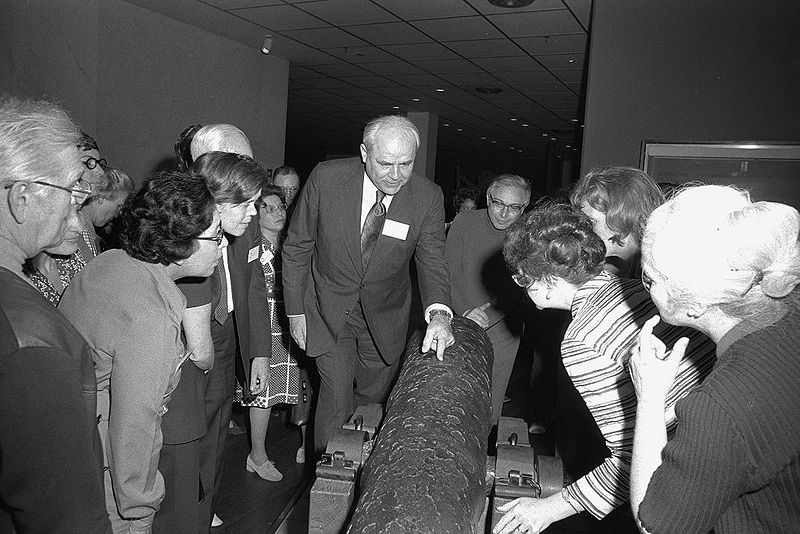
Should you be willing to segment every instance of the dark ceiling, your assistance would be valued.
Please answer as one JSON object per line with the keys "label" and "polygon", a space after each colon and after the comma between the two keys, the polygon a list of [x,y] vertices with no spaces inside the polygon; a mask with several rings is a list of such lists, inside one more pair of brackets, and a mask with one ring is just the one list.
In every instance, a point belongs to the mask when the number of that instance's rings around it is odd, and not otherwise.
{"label": "dark ceiling", "polygon": [[569,160],[576,156],[580,144],[591,0],[536,0],[527,7],[512,9],[495,7],[486,0],[182,0],[160,3],[141,1],[136,2],[196,25],[213,28],[259,49],[267,34],[272,37],[270,53],[290,61],[287,125],[287,146],[293,143],[321,147],[327,153],[355,153],[365,121],[377,115],[418,111],[437,114],[439,125],[438,148],[455,156],[498,158],[541,159],[548,150]]}

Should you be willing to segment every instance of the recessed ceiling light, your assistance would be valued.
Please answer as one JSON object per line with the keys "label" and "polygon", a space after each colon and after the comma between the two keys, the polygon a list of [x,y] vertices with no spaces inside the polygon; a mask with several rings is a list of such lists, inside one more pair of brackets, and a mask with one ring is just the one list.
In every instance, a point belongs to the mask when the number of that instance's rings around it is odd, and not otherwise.
{"label": "recessed ceiling light", "polygon": [[577,118],[573,118],[572,117],[571,122],[575,123],[579,122],[579,119]]}
{"label": "recessed ceiling light", "polygon": [[443,123],[444,128],[445,127],[449,127],[450,125],[450,123]]}
{"label": "recessed ceiling light", "polygon": [[498,142],[495,140],[490,141],[494,144]]}
{"label": "recessed ceiling light", "polygon": [[531,4],[534,0],[489,0],[489,3],[498,7],[507,8],[519,8],[527,6]]}
{"label": "recessed ceiling light", "polygon": [[571,64],[576,62],[576,60],[572,58],[571,57],[568,61],[568,63],[572,63]]}
{"label": "recessed ceiling light", "polygon": [[445,89],[443,88],[436,88],[435,90],[436,92],[440,92],[440,93],[445,91]]}
{"label": "recessed ceiling light", "polygon": [[457,128],[458,133],[459,132],[462,132],[463,130],[463,128]]}
{"label": "recessed ceiling light", "polygon": [[522,127],[527,127],[530,125],[527,123],[522,123]]}
{"label": "recessed ceiling light", "polygon": [[544,137],[548,137],[549,134],[545,133],[540,134]]}
{"label": "recessed ceiling light", "polygon": [[581,123],[580,127],[583,128],[586,126],[582,124]]}
{"label": "recessed ceiling light", "polygon": [[517,147],[512,146],[508,147],[512,150],[513,150]]}
{"label": "recessed ceiling light", "polygon": [[510,120],[513,122],[517,122],[519,120],[516,118],[511,118]]}
{"label": "recessed ceiling light", "polygon": [[566,148],[572,148],[572,146],[570,145],[566,145]]}
{"label": "recessed ceiling light", "polygon": [[555,137],[551,137],[550,139],[551,141],[555,141],[556,139]]}
{"label": "recessed ceiling light", "polygon": [[484,140],[488,139],[486,137],[486,136],[480,136],[482,137],[479,139]]}
{"label": "recessed ceiling light", "polygon": [[518,152],[521,153],[524,151],[522,149],[518,149]]}
{"label": "recessed ceiling light", "polygon": [[412,98],[412,101],[417,102],[421,101],[420,100],[419,98]]}
{"label": "recessed ceiling light", "polygon": [[399,106],[392,106],[392,109],[399,110]]}

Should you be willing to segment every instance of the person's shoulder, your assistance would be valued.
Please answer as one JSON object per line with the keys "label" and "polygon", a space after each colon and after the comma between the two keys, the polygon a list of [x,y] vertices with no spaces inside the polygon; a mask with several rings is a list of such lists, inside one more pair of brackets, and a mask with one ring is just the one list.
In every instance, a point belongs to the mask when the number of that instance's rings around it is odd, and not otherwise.
{"label": "person's shoulder", "polygon": [[487,220],[487,211],[484,207],[483,209],[479,209],[469,210],[463,211],[457,214],[453,222],[462,221],[462,224],[468,224],[485,223]]}
{"label": "person's shoulder", "polygon": [[17,349],[35,346],[48,347],[66,347],[71,345],[77,334],[72,326],[59,311],[32,286],[11,272],[0,268],[0,294],[4,295],[0,302],[0,349],[4,353]]}
{"label": "person's shoulder", "polygon": [[441,188],[431,179],[424,175],[414,172],[412,174],[412,178],[410,182],[415,188],[426,194],[429,194],[437,192],[441,193]]}
{"label": "person's shoulder", "polygon": [[335,176],[350,175],[359,171],[359,168],[363,173],[363,164],[360,158],[356,157],[350,157],[348,158],[334,159],[319,162],[314,168],[309,178],[314,178]]}

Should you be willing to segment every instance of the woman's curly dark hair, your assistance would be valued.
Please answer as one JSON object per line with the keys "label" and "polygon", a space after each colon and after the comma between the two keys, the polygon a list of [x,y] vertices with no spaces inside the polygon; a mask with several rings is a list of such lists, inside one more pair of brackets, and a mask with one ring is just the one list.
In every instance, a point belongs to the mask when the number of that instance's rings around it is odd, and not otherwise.
{"label": "woman's curly dark hair", "polygon": [[581,285],[598,274],[604,268],[605,246],[601,239],[593,232],[591,221],[576,208],[564,204],[546,203],[535,207],[528,213],[519,218],[508,230],[503,243],[503,255],[509,267],[514,272],[522,272],[534,280],[545,280],[558,277],[576,285]]}
{"label": "woman's curly dark hair", "polygon": [[169,170],[156,173],[134,194],[128,198],[121,213],[122,228],[121,237],[122,248],[132,257],[148,263],[167,265],[189,258],[195,251],[198,245],[195,239],[211,225],[216,209],[215,201],[204,180],[180,171]]}

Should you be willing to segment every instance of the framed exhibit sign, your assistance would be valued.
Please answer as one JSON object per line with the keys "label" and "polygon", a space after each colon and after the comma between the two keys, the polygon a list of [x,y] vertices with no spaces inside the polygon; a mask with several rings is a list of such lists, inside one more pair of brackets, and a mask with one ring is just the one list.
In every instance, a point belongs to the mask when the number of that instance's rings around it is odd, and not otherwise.
{"label": "framed exhibit sign", "polygon": [[681,184],[692,182],[720,185],[735,185],[749,191],[754,201],[764,200],[784,203],[800,209],[800,144],[731,142],[705,143],[683,143],[659,142],[646,140],[642,142],[640,167],[658,182]]}

